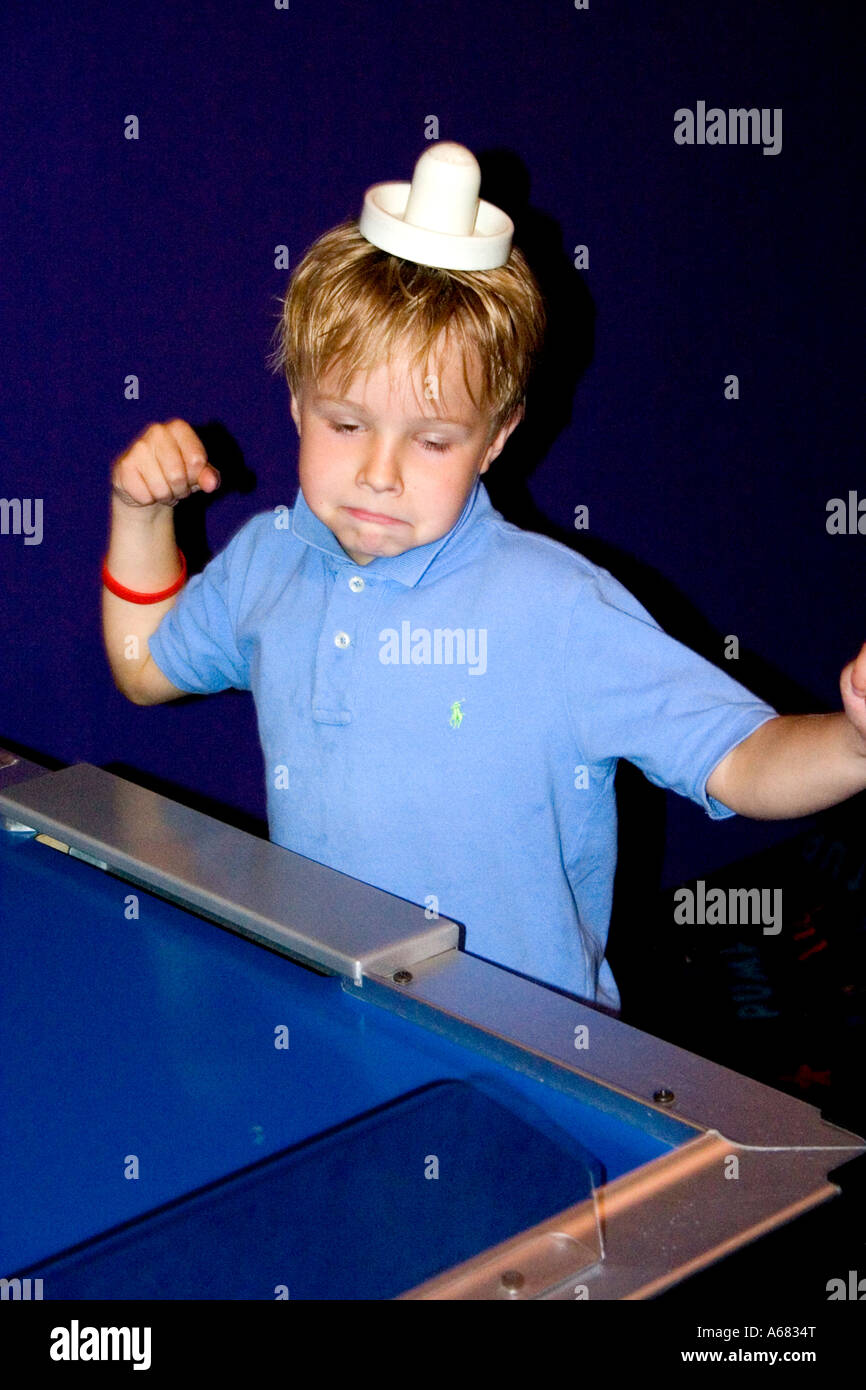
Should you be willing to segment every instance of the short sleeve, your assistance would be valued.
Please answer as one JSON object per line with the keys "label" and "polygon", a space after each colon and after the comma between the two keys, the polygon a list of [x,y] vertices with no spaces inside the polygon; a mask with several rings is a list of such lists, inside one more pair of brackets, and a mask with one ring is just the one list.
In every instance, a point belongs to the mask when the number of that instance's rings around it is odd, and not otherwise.
{"label": "short sleeve", "polygon": [[254,517],[201,572],[190,580],[149,641],[150,654],[168,679],[180,689],[193,693],[213,693],[230,687],[250,689],[249,663],[237,640],[239,606],[252,557]]}
{"label": "short sleeve", "polygon": [[638,766],[650,781],[694,800],[715,820],[731,816],[734,811],[706,793],[706,781],[725,755],[778,712],[727,674],[666,633],[634,597],[606,571],[594,566],[594,574],[586,579],[571,616],[565,653],[568,708],[579,747],[588,763],[624,758]]}

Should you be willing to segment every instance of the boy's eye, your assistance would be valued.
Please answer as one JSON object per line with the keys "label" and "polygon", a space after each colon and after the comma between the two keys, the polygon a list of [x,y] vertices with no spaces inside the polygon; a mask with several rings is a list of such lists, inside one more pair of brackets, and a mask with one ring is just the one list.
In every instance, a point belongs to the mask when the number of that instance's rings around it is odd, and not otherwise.
{"label": "boy's eye", "polygon": [[[328,421],[329,427],[334,431],[341,434],[350,434],[356,431],[360,427],[356,424],[352,424],[332,421]],[[429,440],[421,440],[420,443],[424,449],[439,452],[444,452],[451,448],[451,443]]]}

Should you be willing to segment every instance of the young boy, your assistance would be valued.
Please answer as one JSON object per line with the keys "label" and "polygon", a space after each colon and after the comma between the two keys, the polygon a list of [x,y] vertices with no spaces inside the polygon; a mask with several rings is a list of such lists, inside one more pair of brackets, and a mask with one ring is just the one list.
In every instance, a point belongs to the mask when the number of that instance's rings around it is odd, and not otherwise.
{"label": "young boy", "polygon": [[[299,491],[293,508],[254,515],[202,572],[187,583],[174,541],[172,507],[193,490],[215,491],[220,481],[193,429],[180,419],[149,427],[114,464],[111,537],[104,570],[104,636],[118,689],[140,705],[236,686],[254,693],[265,766],[270,837],[278,844],[466,924],[466,950],[615,1010],[619,995],[605,956],[616,855],[615,769],[620,756],[636,763],[650,780],[695,799],[712,816],[794,817],[827,807],[866,787],[866,645],[841,674],[844,713],[785,717],[662,631],[643,607],[608,573],[555,541],[517,529],[495,512],[480,481],[521,419],[528,376],[542,339],[544,312],[538,287],[522,255],[508,243],[486,268],[456,268],[452,242],[466,242],[464,267],[479,264],[471,230],[431,228],[442,205],[452,210],[464,194],[415,198],[422,237],[389,228],[387,218],[410,221],[411,199],[422,188],[418,163],[405,213],[343,224],[318,240],[295,270],[284,304],[277,364],[286,371],[299,441]],[[438,146],[436,156],[462,165],[461,146]]]}

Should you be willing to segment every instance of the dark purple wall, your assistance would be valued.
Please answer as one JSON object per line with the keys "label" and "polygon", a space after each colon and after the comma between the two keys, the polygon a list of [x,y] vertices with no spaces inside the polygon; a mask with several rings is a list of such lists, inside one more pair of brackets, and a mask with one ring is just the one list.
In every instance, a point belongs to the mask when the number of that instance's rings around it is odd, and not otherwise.
{"label": "dark purple wall", "polygon": [[[855,5],[756,0],[750,5],[552,2],[333,3],[201,0],[197,4],[65,2],[9,7],[2,21],[4,68],[2,498],[43,498],[43,543],[0,534],[0,735],[48,758],[122,766],[262,815],[262,771],[251,698],[234,693],[152,709],[135,708],[115,692],[102,654],[98,608],[110,461],[150,422],[180,415],[205,432],[227,485],[212,504],[186,503],[185,534],[193,556],[219,549],[249,514],[295,497],[296,454],[285,386],[266,371],[264,360],[286,274],[274,269],[274,247],[285,242],[294,265],[313,238],[358,208],[369,183],[410,176],[432,114],[442,137],[470,145],[483,163],[482,195],[507,206],[555,306],[551,348],[529,418],[498,463],[490,495],[512,521],[571,540],[622,578],[663,623],[784,710],[839,708],[838,675],[866,635],[861,614],[864,537],[826,534],[827,499],[865,486],[854,398],[862,373],[860,72],[854,40]],[[800,828],[735,820],[715,826],[692,804],[652,790],[648,805],[668,812],[665,884],[708,871]],[[760,146],[681,146],[674,142],[674,111],[698,104],[783,109],[781,152],[767,156]],[[723,663],[722,637],[739,636],[741,660]],[[590,506],[590,532],[572,530],[577,504]],[[571,250],[588,244],[589,270],[571,269]],[[723,399],[725,374],[738,374],[740,400]],[[126,375],[140,377],[141,399],[124,400]],[[141,122],[137,141],[123,138],[128,114]]]}

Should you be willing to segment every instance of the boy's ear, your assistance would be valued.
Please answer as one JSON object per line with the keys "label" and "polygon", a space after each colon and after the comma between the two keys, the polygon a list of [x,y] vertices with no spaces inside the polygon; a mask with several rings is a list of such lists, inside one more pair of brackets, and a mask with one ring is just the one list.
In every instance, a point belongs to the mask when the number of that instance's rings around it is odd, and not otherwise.
{"label": "boy's ear", "polygon": [[486,472],[490,465],[502,451],[509,437],[524,416],[524,408],[522,404],[501,428],[490,442],[481,471]]}
{"label": "boy's ear", "polygon": [[299,405],[293,392],[290,391],[290,411],[300,437],[301,431],[301,421]]}

